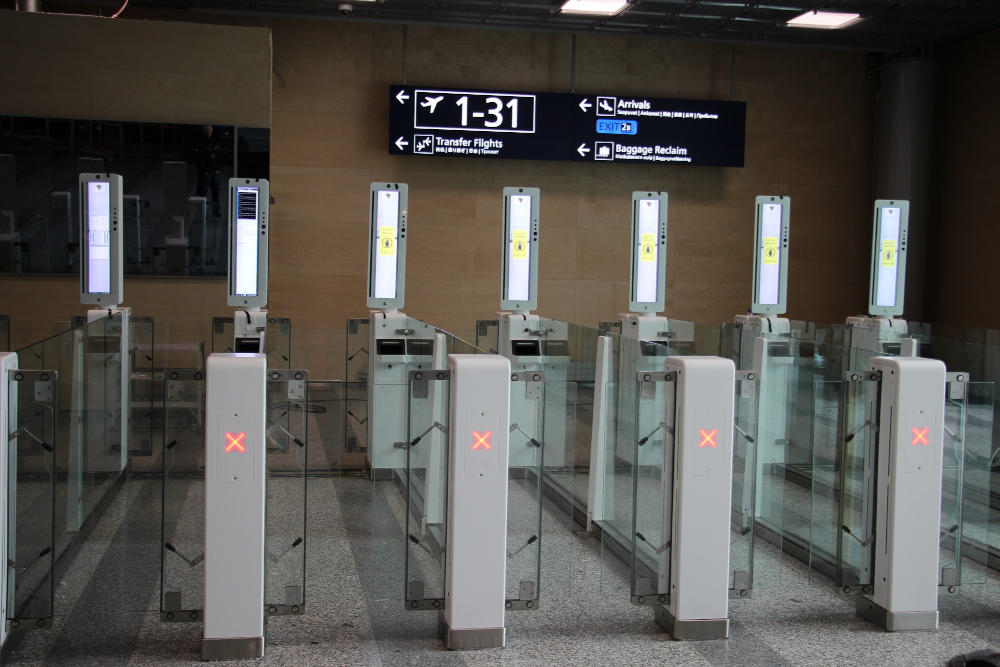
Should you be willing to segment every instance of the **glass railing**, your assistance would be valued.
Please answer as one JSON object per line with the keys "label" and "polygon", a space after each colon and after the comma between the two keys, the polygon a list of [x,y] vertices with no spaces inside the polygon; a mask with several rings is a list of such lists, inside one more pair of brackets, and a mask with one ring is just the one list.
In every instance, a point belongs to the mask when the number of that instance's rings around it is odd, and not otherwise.
{"label": "glass railing", "polygon": [[43,623],[53,615],[56,524],[55,515],[57,423],[60,417],[58,400],[60,378],[56,371],[20,369],[1,379],[9,384],[8,409],[10,433],[6,438],[10,486],[5,507],[8,512],[8,560],[7,566],[8,619],[13,627],[19,627],[23,621],[30,619]]}
{"label": "glass railing", "polygon": [[10,407],[18,422],[10,444],[16,448],[16,517],[12,542],[16,545],[13,613],[17,619],[44,619],[52,615],[54,573],[94,525],[123,478],[127,462],[128,406],[123,406],[123,363],[128,363],[129,351],[122,349],[122,315],[116,314],[85,323],[17,351],[19,369],[14,375],[17,404]]}
{"label": "glass railing", "polygon": [[[480,354],[486,352],[462,338],[419,319],[398,312],[387,316],[376,312],[367,324],[368,344],[363,344],[359,337],[366,329],[364,325],[359,325],[348,345],[349,350],[367,349],[369,353],[364,355],[367,368],[368,419],[367,424],[367,462],[375,478],[390,478],[405,472],[407,435],[404,415],[407,404],[407,384],[410,372],[416,371],[446,370],[448,354]],[[359,368],[352,359],[344,364],[348,369]]]}
{"label": "glass railing", "polygon": [[[941,359],[950,371],[963,375],[968,381],[964,443],[964,467],[961,473],[963,492],[960,506],[964,541],[962,555],[968,559],[995,569],[1000,568],[1000,528],[991,517],[1000,506],[1000,496],[992,489],[1000,483],[1000,425],[992,416],[999,406],[995,388],[1000,379],[1000,332],[993,330],[966,330],[946,333],[963,337],[958,339],[935,334],[922,342],[920,356]],[[946,458],[945,492],[956,485],[955,479],[948,479],[948,462]],[[967,573],[971,576],[972,568],[963,568],[963,582]],[[949,425],[946,412],[946,426],[953,431],[955,425]]]}
{"label": "glass railing", "polygon": [[155,332],[155,323],[152,317],[140,316],[131,316],[131,332],[130,336],[131,350],[131,388],[130,397],[131,403],[129,437],[129,455],[135,457],[152,457],[154,453],[154,439],[158,432],[157,416],[155,411],[156,399],[153,386],[156,381],[156,365],[154,357],[156,345]]}
{"label": "glass railing", "polygon": [[[411,609],[444,609],[448,498],[450,377],[447,371],[412,371],[408,385],[407,434],[406,532],[405,536],[406,608]],[[512,373],[508,478],[506,594],[507,609],[537,609],[543,564],[542,553],[549,536],[542,533],[542,465],[545,449],[542,439],[544,433],[546,394],[550,387],[541,371]]]}
{"label": "glass railing", "polygon": [[[193,621],[201,619],[204,599],[205,505],[205,421],[206,375],[201,369],[165,369],[162,409],[164,428],[162,467],[161,576],[160,619],[167,621]],[[305,608],[306,489],[307,463],[309,459],[309,417],[320,412],[310,399],[308,371],[268,368],[266,445],[267,491],[265,541],[265,610],[268,615],[301,614]]]}
{"label": "glass railing", "polygon": [[[671,554],[673,539],[673,514],[676,450],[676,379],[672,372],[639,371],[635,377],[637,405],[634,419],[639,426],[632,430],[640,435],[634,442],[631,482],[632,499],[631,534],[631,599],[634,604],[665,604],[671,592]],[[753,470],[758,379],[753,371],[737,372],[734,395],[734,420],[733,439],[734,471],[732,504],[733,510],[728,579],[731,597],[745,597],[752,589],[754,568],[752,487],[753,475],[734,474],[744,469]],[[644,430],[650,424],[656,424],[651,431]],[[613,534],[605,533],[607,539]]]}
{"label": "glass railing", "polygon": [[[331,400],[325,419],[338,439],[325,441],[326,454],[342,473],[368,476],[371,481],[364,488],[352,482],[343,485],[343,492],[354,499],[366,515],[369,539],[355,556],[365,594],[372,600],[407,600],[417,602],[408,609],[431,608],[436,599],[443,610],[443,563],[433,566],[444,554],[444,484],[448,413],[447,381],[438,381],[435,374],[447,372],[447,355],[486,353],[464,338],[405,314],[388,322],[375,317],[350,318],[343,330],[314,330],[304,334],[318,340],[331,341],[331,360],[339,353],[339,363],[329,362],[332,371],[346,379],[319,383]],[[412,396],[410,384],[414,374],[424,374],[415,383]],[[382,342],[374,344],[373,321]],[[382,352],[372,360],[369,353]]]}
{"label": "glass railing", "polygon": [[[808,325],[798,330],[814,338],[811,342],[793,335],[776,341],[764,336],[761,391],[755,527],[759,536],[778,549],[778,563],[764,562],[756,568],[755,581],[768,581],[772,568],[779,582],[808,564],[808,582],[819,585],[834,585],[847,594],[871,591],[876,508],[874,483],[877,454],[878,412],[878,378],[861,369],[875,356],[892,356],[906,350],[897,341],[877,340],[867,350],[846,331],[831,327],[829,336],[820,338],[821,327]],[[950,365],[945,408],[945,438],[941,517],[940,586],[953,591],[955,586],[984,581],[984,564],[992,562],[989,481],[992,455],[994,390],[993,382],[975,382],[974,375]],[[921,356],[943,356],[935,352],[946,348],[939,339],[926,335],[926,327],[915,327],[903,335],[916,338]]]}

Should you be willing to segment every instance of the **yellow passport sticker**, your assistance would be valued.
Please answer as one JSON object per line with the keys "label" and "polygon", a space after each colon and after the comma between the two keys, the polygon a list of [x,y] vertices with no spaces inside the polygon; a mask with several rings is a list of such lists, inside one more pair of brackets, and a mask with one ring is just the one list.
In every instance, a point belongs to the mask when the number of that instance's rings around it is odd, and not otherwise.
{"label": "yellow passport sticker", "polygon": [[640,261],[647,262],[655,261],[656,255],[656,234],[648,233],[641,234],[640,253]]}
{"label": "yellow passport sticker", "polygon": [[881,266],[889,268],[896,266],[897,248],[897,243],[895,240],[887,239],[882,241],[881,254]]}
{"label": "yellow passport sticker", "polygon": [[381,226],[379,229],[379,255],[384,256],[393,256],[395,253],[395,234],[396,228],[393,226]]}
{"label": "yellow passport sticker", "polygon": [[512,230],[511,255],[513,259],[526,259],[528,254],[528,230]]}
{"label": "yellow passport sticker", "polygon": [[773,265],[777,264],[778,254],[778,237],[764,237],[763,242],[763,265]]}

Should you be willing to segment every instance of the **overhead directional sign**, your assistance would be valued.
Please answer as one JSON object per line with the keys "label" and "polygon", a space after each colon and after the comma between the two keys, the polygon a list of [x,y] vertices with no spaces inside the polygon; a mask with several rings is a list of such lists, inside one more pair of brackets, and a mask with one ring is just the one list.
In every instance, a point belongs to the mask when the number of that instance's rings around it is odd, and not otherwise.
{"label": "overhead directional sign", "polygon": [[584,162],[619,162],[743,167],[744,161],[746,106],[745,102],[688,100],[637,96],[590,95],[436,88],[390,85],[389,153],[405,155],[556,160]]}

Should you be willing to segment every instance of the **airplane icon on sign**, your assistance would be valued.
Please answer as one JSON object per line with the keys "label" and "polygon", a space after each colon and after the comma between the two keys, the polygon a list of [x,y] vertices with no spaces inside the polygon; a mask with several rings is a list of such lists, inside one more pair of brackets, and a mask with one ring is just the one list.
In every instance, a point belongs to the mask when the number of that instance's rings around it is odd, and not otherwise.
{"label": "airplane icon on sign", "polygon": [[421,103],[420,106],[425,108],[429,108],[429,113],[434,113],[436,109],[437,104],[441,102],[444,96],[439,96],[435,97],[425,97]]}
{"label": "airplane icon on sign", "polygon": [[605,100],[601,100],[599,104],[602,110],[609,113],[614,111],[614,110]]}
{"label": "airplane icon on sign", "polygon": [[414,152],[417,153],[434,152],[432,151],[428,151],[433,141],[433,136],[425,135],[416,135],[421,137],[418,141],[415,136],[416,143],[414,148]]}

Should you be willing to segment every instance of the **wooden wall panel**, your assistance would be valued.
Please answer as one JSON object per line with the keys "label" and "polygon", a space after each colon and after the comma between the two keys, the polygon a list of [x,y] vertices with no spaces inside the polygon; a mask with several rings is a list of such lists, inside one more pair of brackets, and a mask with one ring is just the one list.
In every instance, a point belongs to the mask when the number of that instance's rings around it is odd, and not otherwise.
{"label": "wooden wall panel", "polygon": [[997,266],[1000,230],[997,213],[1000,209],[1000,128],[997,123],[997,110],[1000,106],[1000,89],[995,84],[1000,58],[1000,30],[952,47],[941,54],[936,86],[937,90],[930,226],[930,238],[927,269],[927,316],[929,320],[961,327],[1000,328],[1000,308],[995,297],[997,280],[991,269]]}
{"label": "wooden wall panel", "polygon": [[268,127],[270,118],[270,31],[265,28],[107,18],[0,11],[0,91],[0,113],[14,115],[171,122],[232,124],[254,127]]}

